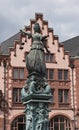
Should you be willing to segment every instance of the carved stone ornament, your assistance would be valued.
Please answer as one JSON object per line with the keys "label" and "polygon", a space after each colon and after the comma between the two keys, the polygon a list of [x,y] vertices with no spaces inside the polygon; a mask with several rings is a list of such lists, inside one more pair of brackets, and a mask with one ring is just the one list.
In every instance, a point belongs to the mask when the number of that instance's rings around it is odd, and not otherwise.
{"label": "carved stone ornament", "polygon": [[28,71],[28,74],[26,82],[22,89],[21,94],[22,101],[25,106],[26,124],[26,130],[48,130],[48,117],[49,111],[48,106],[51,101],[50,100],[52,96],[51,91],[51,89],[47,82],[46,77],[46,70],[44,49],[44,47],[49,54],[49,50],[47,48],[45,43],[46,39],[49,36],[42,36],[40,32],[40,27],[38,23],[36,23],[34,27],[34,34],[31,34],[21,30],[21,33],[23,33],[23,35],[27,35],[29,37],[27,38],[32,38],[32,46],[30,51],[26,58],[26,67]]}

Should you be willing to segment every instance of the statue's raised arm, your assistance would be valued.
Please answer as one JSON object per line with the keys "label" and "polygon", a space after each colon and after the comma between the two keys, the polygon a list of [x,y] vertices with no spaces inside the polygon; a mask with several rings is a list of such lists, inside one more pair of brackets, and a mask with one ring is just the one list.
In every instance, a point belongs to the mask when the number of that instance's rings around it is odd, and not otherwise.
{"label": "statue's raised arm", "polygon": [[23,35],[27,35],[29,39],[32,38],[32,34],[27,32],[23,30],[20,30],[20,33]]}

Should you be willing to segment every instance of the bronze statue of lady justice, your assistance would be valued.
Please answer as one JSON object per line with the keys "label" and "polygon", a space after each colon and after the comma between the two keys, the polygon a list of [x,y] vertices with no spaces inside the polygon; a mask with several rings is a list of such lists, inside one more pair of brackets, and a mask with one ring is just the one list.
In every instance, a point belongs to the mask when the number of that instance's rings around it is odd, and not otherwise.
{"label": "bronze statue of lady justice", "polygon": [[48,130],[48,112],[49,114],[48,105],[51,102],[49,101],[52,95],[51,94],[51,89],[47,82],[46,77],[46,69],[45,58],[44,47],[49,54],[49,51],[46,45],[46,38],[49,36],[42,36],[40,27],[38,23],[35,23],[34,30],[34,34],[31,34],[21,30],[21,34],[27,35],[29,37],[27,38],[32,38],[32,46],[27,56],[26,57],[26,67],[28,71],[28,74],[26,82],[21,91],[21,95],[22,101],[25,105],[26,109],[25,108],[26,118],[26,130]]}
{"label": "bronze statue of lady justice", "polygon": [[47,36],[43,36],[41,35],[41,31],[40,27],[38,23],[35,23],[34,28],[34,34],[28,33],[24,31],[21,30],[21,33],[28,36],[29,39],[32,38],[32,46],[30,51],[26,58],[26,67],[30,75],[31,74],[33,73],[42,74],[40,75],[45,77],[46,75],[46,69],[45,60],[44,47],[49,54],[49,51],[46,45],[46,37],[47,39],[48,35]]}

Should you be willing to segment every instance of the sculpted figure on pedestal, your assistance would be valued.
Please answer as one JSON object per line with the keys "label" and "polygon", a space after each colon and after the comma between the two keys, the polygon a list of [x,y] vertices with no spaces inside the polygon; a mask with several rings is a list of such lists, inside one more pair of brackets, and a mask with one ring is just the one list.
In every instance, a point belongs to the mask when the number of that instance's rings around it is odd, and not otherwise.
{"label": "sculpted figure on pedestal", "polygon": [[30,51],[26,58],[26,66],[29,73],[30,74],[34,72],[41,74],[43,76],[47,75],[46,74],[46,69],[45,60],[44,47],[49,54],[49,51],[46,45],[46,39],[48,36],[49,35],[45,36],[42,36],[40,27],[38,23],[35,23],[34,30],[34,34],[31,34],[21,30],[21,34],[22,33],[28,36],[29,39],[32,38],[32,46]]}

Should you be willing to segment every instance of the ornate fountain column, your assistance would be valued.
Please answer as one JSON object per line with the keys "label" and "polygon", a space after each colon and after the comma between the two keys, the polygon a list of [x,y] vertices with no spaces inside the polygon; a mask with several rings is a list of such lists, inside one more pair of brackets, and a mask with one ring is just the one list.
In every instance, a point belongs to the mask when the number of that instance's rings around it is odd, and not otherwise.
{"label": "ornate fountain column", "polygon": [[26,61],[26,65],[28,72],[29,73],[25,84],[21,92],[22,97],[22,101],[25,106],[26,124],[26,130],[48,130],[49,128],[48,118],[49,112],[49,107],[50,100],[52,96],[51,91],[51,89],[47,82],[46,77],[46,69],[44,57],[44,47],[46,48],[47,52],[49,52],[49,50],[47,50],[46,45],[42,43],[46,43],[43,41],[48,37],[46,36],[42,37],[42,35],[40,33],[40,27],[38,23],[36,23],[34,29],[34,35],[26,33],[28,32],[21,31],[21,33],[25,33],[23,34],[28,35],[29,38],[32,38],[33,44],[32,42],[32,47],[28,55],[27,56]]}

